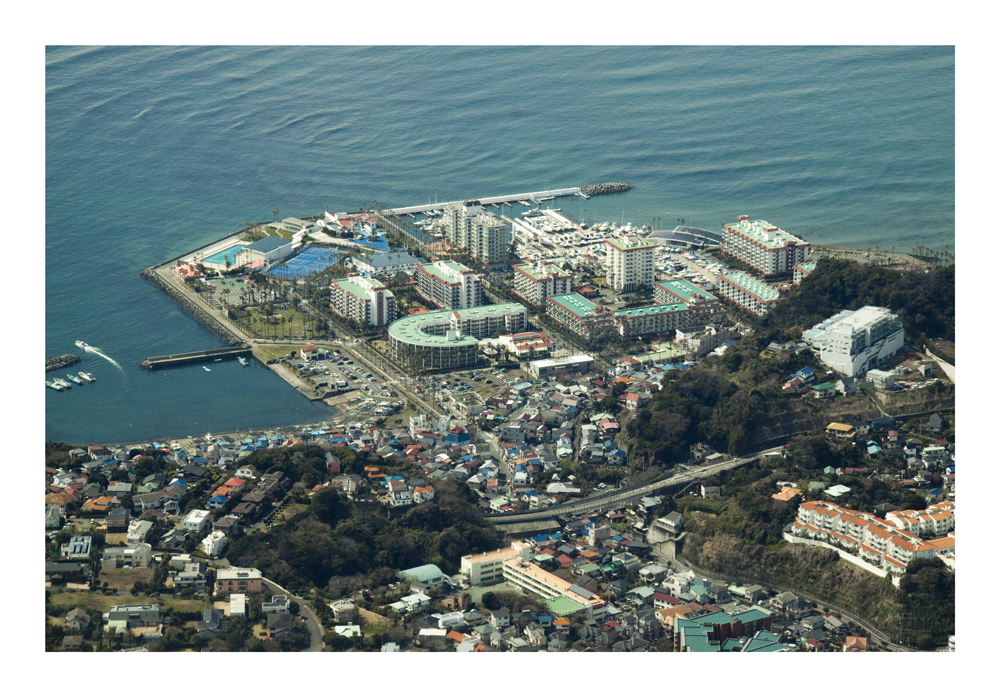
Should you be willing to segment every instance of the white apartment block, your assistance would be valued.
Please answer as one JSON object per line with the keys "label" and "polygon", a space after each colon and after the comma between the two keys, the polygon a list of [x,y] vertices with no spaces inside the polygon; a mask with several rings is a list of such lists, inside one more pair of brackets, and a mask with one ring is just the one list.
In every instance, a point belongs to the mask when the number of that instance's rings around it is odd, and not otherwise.
{"label": "white apartment block", "polygon": [[363,326],[384,326],[394,321],[397,317],[396,299],[393,293],[382,283],[376,279],[359,276],[350,276],[342,279],[336,279],[331,282],[331,309],[341,317],[354,320]]}
{"label": "white apartment block", "polygon": [[657,245],[646,241],[637,236],[624,236],[619,239],[608,239],[606,243],[608,257],[606,271],[608,284],[616,291],[623,291],[627,292],[652,285],[655,280],[654,256]]}
{"label": "white apartment block", "polygon": [[210,520],[210,512],[206,510],[192,510],[181,522],[181,530],[186,531],[200,532],[206,527]]}
{"label": "white apartment block", "polygon": [[572,275],[564,271],[556,264],[541,262],[514,265],[514,286],[516,294],[526,301],[534,305],[543,306],[548,296],[570,293]]}
{"label": "white apartment block", "polygon": [[781,292],[776,288],[741,271],[736,271],[719,277],[719,292],[721,296],[746,309],[757,316],[762,316],[768,312],[774,304],[783,299]]}
{"label": "white apartment block", "polygon": [[507,260],[510,240],[510,233],[506,224],[492,213],[484,211],[481,203],[477,200],[450,203],[446,205],[443,220],[448,241],[465,249],[473,256],[485,262],[501,262]]}
{"label": "white apartment block", "polygon": [[795,265],[807,261],[811,245],[801,239],[782,230],[766,221],[761,220],[750,222],[747,215],[740,215],[736,224],[723,226],[722,241],[722,252],[728,254],[751,266],[763,275],[789,274]]}
{"label": "white apartment block", "polygon": [[935,504],[923,511],[903,511],[887,513],[886,518],[881,519],[871,514],[844,508],[825,501],[811,501],[800,504],[797,519],[793,524],[793,535],[823,541],[854,551],[862,560],[896,575],[902,574],[913,559],[941,557],[949,566],[954,567],[955,529],[954,501],[947,501]]}
{"label": "white apartment block", "polygon": [[844,311],[803,333],[803,341],[820,350],[820,358],[823,363],[846,376],[855,377],[879,365],[885,358],[894,354],[903,347],[904,332],[897,316],[892,314],[889,309],[872,306],[866,306],[854,311]]}
{"label": "white apartment block", "polygon": [[450,310],[476,307],[483,304],[482,284],[480,277],[467,267],[457,262],[441,260],[419,266],[417,274],[417,291],[422,297],[443,309]]}

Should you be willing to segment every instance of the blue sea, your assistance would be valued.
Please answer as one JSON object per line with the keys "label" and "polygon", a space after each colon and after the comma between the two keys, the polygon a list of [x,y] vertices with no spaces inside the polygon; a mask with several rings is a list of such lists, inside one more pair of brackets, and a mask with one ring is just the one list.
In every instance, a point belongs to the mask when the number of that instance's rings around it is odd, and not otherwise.
{"label": "blue sea", "polygon": [[764,219],[817,243],[909,250],[916,245],[955,251],[955,54],[949,47],[782,47],[774,48],[652,47],[183,47],[57,47],[46,51],[46,356],[77,352],[77,338],[99,348],[121,367],[90,353],[77,369],[92,371],[99,382],[59,393],[46,389],[46,438],[77,444],[127,442],[322,421],[331,409],[308,401],[262,366],[216,363],[208,374],[198,366],[148,373],[137,366],[147,356],[222,346],[221,341],[139,276],[141,269],[236,230],[246,221],[321,213],[323,209],[350,210],[374,201],[396,206],[623,180],[636,187],[626,194],[554,201],[573,217],[672,227],[680,220],[715,231],[741,213]]}

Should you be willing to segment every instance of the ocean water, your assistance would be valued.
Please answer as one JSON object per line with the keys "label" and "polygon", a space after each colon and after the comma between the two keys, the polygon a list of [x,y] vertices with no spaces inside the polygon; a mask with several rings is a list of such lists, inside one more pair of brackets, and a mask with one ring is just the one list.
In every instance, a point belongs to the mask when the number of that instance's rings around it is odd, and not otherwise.
{"label": "ocean water", "polygon": [[395,206],[624,180],[637,187],[626,194],[554,201],[573,217],[673,227],[677,220],[714,230],[740,213],[765,219],[813,242],[908,250],[917,244],[954,252],[955,51],[946,47],[781,47],[777,48],[645,47],[261,47],[58,47],[46,52],[46,356],[77,352],[77,338],[99,347],[122,368],[88,353],[80,369],[94,372],[99,382],[59,393],[46,389],[46,437],[73,443],[114,443],[318,421],[331,414],[327,407],[309,402],[263,367],[226,362],[148,374],[137,367],[146,356],[217,347],[221,341],[139,276],[141,269],[280,211],[279,217],[352,209],[375,200]]}

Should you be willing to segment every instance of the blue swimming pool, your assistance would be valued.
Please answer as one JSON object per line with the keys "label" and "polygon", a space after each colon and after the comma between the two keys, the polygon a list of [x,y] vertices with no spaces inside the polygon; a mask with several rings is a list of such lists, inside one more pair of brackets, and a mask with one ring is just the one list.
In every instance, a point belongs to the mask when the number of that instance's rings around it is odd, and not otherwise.
{"label": "blue swimming pool", "polygon": [[236,264],[238,252],[246,246],[243,242],[239,242],[202,259],[202,263],[225,264],[227,257],[232,265]]}

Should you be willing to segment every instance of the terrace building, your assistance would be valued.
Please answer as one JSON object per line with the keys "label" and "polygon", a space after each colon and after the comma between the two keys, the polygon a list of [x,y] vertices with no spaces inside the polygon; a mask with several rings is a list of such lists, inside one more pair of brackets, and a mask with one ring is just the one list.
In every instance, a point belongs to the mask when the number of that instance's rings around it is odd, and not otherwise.
{"label": "terrace building", "polygon": [[748,216],[740,215],[736,224],[723,226],[722,245],[722,252],[751,266],[763,275],[790,274],[795,265],[806,261],[810,250],[810,245],[801,239],[790,234],[763,220],[750,222]]}
{"label": "terrace building", "polygon": [[664,305],[669,305],[677,303],[684,303],[688,305],[692,322],[701,325],[707,324],[717,317],[724,317],[725,311],[719,299],[691,282],[680,279],[665,281],[658,281],[653,284],[654,298],[657,303]]}
{"label": "terrace building", "polygon": [[606,241],[608,259],[607,274],[609,283],[615,291],[626,292],[650,286],[655,280],[654,252],[657,246],[655,242],[649,242],[636,236],[625,236],[619,239],[610,239]]}
{"label": "terrace building", "polygon": [[809,275],[814,271],[817,264],[816,262],[803,262],[805,263],[800,263],[793,266],[793,284],[798,285]]}
{"label": "terrace building", "polygon": [[616,326],[614,317],[610,311],[603,307],[599,306],[576,293],[571,293],[563,295],[554,295],[549,297],[547,305],[547,313],[550,317],[578,335],[588,338],[605,332],[614,330]]}
{"label": "terrace building", "polygon": [[725,298],[758,316],[763,316],[778,302],[784,297],[780,290],[762,281],[741,271],[735,271],[719,277],[719,286],[720,294]]}
{"label": "terrace building", "polygon": [[514,285],[516,294],[530,304],[544,307],[546,300],[549,296],[569,293],[572,280],[571,274],[567,273],[555,264],[540,262],[526,264],[514,265]]}
{"label": "terrace building", "polygon": [[646,307],[625,309],[613,312],[618,331],[623,336],[632,336],[655,333],[663,333],[686,327],[691,323],[692,319],[690,308],[686,303],[675,303],[667,305],[654,305]]}
{"label": "terrace building", "polygon": [[483,304],[482,284],[480,277],[467,267],[457,262],[441,260],[419,266],[417,273],[417,292],[425,299],[446,310],[472,308]]}
{"label": "terrace building", "polygon": [[235,593],[253,594],[262,592],[262,575],[259,570],[252,568],[241,568],[231,567],[218,569],[216,575],[215,594],[219,595]]}
{"label": "terrace building", "polygon": [[331,282],[331,309],[341,317],[354,320],[363,326],[383,326],[395,321],[397,313],[396,299],[393,293],[382,283],[376,279],[359,276],[351,276],[343,279],[336,279]]}

